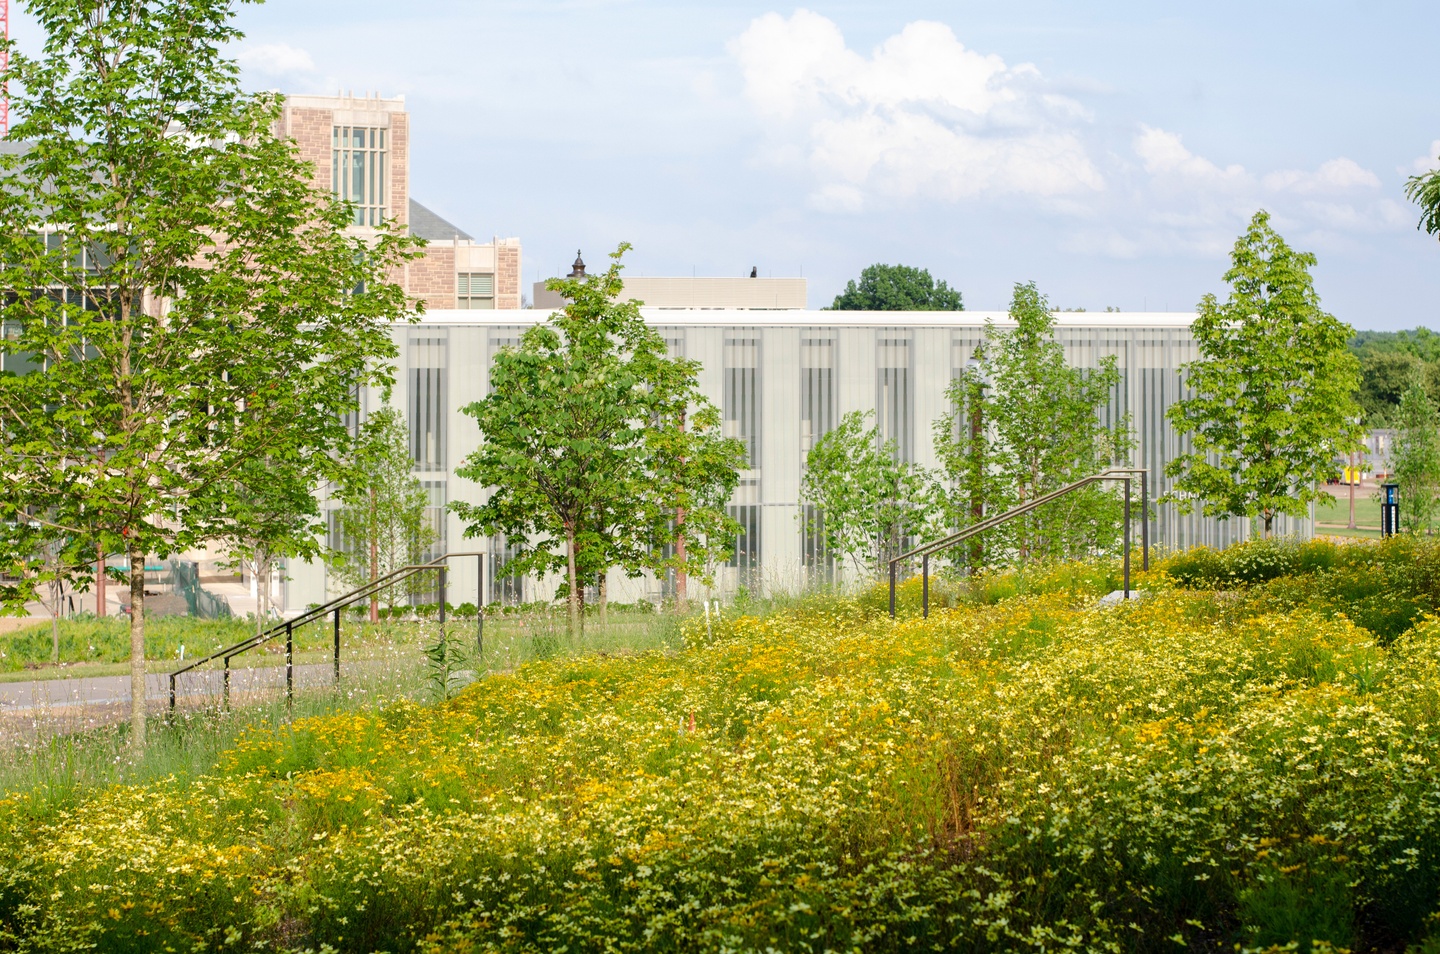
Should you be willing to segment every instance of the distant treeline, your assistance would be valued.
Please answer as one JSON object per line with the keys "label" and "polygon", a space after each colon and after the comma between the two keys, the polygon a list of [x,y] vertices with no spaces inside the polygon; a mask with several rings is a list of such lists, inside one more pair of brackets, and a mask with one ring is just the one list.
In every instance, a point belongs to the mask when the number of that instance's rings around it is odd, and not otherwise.
{"label": "distant treeline", "polygon": [[1390,424],[1404,391],[1416,375],[1422,379],[1432,400],[1440,399],[1440,334],[1423,327],[1407,331],[1360,331],[1350,343],[1351,351],[1361,360],[1362,380],[1357,399],[1365,414],[1368,427],[1384,427]]}

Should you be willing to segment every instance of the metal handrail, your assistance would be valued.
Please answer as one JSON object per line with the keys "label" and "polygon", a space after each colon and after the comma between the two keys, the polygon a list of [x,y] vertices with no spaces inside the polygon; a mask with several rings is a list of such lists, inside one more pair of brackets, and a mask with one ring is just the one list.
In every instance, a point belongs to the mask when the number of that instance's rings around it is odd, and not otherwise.
{"label": "metal handrail", "polygon": [[896,617],[896,591],[898,565],[919,555],[922,559],[922,616],[928,619],[929,589],[929,557],[934,554],[1025,514],[1076,490],[1097,482],[1120,480],[1125,485],[1123,581],[1124,597],[1128,601],[1130,592],[1130,543],[1131,539],[1130,490],[1131,480],[1138,475],[1141,495],[1142,569],[1149,570],[1148,470],[1140,468],[1109,468],[1034,499],[1001,514],[988,518],[943,538],[912,549],[889,560],[889,608],[892,619]]}
{"label": "metal handrail", "polygon": [[271,628],[200,658],[169,673],[169,708],[173,713],[177,700],[177,677],[221,658],[224,663],[224,701],[228,706],[231,658],[277,639],[283,634],[286,638],[286,680],[287,702],[293,703],[293,633],[296,628],[334,614],[334,638],[333,661],[336,683],[340,675],[341,610],[368,599],[382,590],[428,570],[436,570],[439,575],[439,622],[443,628],[446,612],[446,575],[448,560],[461,557],[476,557],[480,561],[477,601],[478,620],[477,641],[483,652],[483,621],[484,552],[449,553],[428,563],[401,567],[358,588],[302,613]]}

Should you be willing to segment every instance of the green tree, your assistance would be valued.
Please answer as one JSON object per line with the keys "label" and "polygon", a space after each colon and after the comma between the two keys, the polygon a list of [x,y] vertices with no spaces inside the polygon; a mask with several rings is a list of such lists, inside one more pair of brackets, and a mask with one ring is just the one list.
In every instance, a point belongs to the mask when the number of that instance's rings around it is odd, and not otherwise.
{"label": "green tree", "polygon": [[1418,228],[1432,235],[1440,236],[1440,167],[1429,172],[1411,177],[1406,183],[1406,195],[1421,207],[1421,218]]}
{"label": "green tree", "polygon": [[1171,461],[1166,474],[1176,479],[1168,499],[1201,507],[1207,516],[1258,518],[1268,538],[1278,515],[1304,516],[1311,501],[1333,501],[1322,486],[1336,471],[1338,458],[1355,446],[1360,436],[1359,409],[1353,399],[1360,383],[1358,362],[1346,347],[1354,330],[1322,310],[1309,271],[1316,261],[1312,254],[1296,252],[1270,227],[1268,214],[1260,210],[1235,245],[1225,278],[1232,291],[1224,303],[1207,294],[1192,325],[1200,356],[1184,368],[1185,383],[1194,395],[1171,406],[1168,416],[1179,432],[1192,438],[1192,450]]}
{"label": "green tree", "polygon": [[876,427],[865,425],[874,412],[852,412],[843,416],[839,424],[816,442],[807,455],[799,496],[818,510],[818,518],[809,530],[820,535],[828,551],[850,561],[861,576],[887,574],[889,561],[933,529],[937,511],[934,475],[919,465],[898,459],[896,441],[881,441]]}
{"label": "green tree", "polygon": [[[329,564],[336,577],[348,588],[358,588],[403,567],[416,564],[438,537],[427,513],[430,497],[413,473],[414,465],[409,446],[409,432],[399,412],[387,405],[372,414],[362,426],[347,469],[335,495],[343,502],[336,518],[342,546],[329,552]],[[377,616],[380,601],[393,609],[405,591],[404,583],[386,587],[370,598],[372,622]]]}
{"label": "green tree", "polygon": [[[1006,330],[987,322],[985,340],[974,361],[949,387],[950,413],[934,422],[934,442],[948,488],[945,499],[948,524],[958,528],[1015,507],[1126,459],[1133,444],[1128,416],[1107,429],[1100,416],[1119,378],[1114,356],[1103,359],[1097,369],[1070,368],[1054,332],[1056,320],[1048,302],[1033,283],[1015,285],[1009,315],[1015,326]],[[1069,559],[1118,547],[1124,509],[1115,489],[1091,485],[987,533],[989,563]],[[969,553],[972,563],[981,563],[985,552],[976,544]]]}
{"label": "green tree", "polygon": [[959,311],[964,309],[962,295],[958,290],[952,289],[943,280],[936,283],[927,270],[901,265],[887,265],[878,263],[864,268],[858,282],[850,280],[842,293],[835,298],[831,308],[837,310],[901,311],[922,310]]}
{"label": "green tree", "polygon": [[0,468],[8,483],[0,504],[0,561],[13,562],[32,541],[6,530],[20,513],[44,514],[46,532],[127,554],[131,597],[131,742],[143,746],[145,725],[144,593],[146,554],[169,554],[217,537],[235,515],[226,506],[245,464],[267,458],[302,462],[318,484],[348,439],[341,415],[353,406],[352,387],[379,381],[395,351],[388,327],[409,308],[402,290],[385,278],[402,262],[411,241],[385,228],[364,239],[347,235],[348,209],[310,187],[311,169],[277,133],[280,99],[241,91],[236,66],[220,52],[238,39],[230,0],[29,0],[27,10],[46,36],[41,57],[31,58],[12,47],[5,76],[18,120],[9,134],[24,150],[0,156],[0,282],[10,334],[0,340],[7,362],[29,362],[28,374],[0,377]]}
{"label": "green tree", "polygon": [[690,573],[706,574],[709,553],[724,537],[716,531],[730,524],[722,510],[738,479],[743,445],[720,436],[718,412],[697,390],[698,363],[669,357],[664,340],[644,323],[635,301],[622,301],[621,260],[629,245],[621,244],[606,272],[549,284],[567,300],[565,308],[524,333],[518,347],[500,352],[491,366],[489,397],[462,410],[479,424],[482,444],[456,471],[491,491],[485,504],[454,503],[451,508],[468,522],[466,536],[504,534],[518,555],[509,563],[513,572],[563,572],[571,635],[580,632],[582,587],[617,566],[632,574],[659,567],[666,545],[686,541],[667,562]]}
{"label": "green tree", "polygon": [[1440,434],[1437,430],[1436,409],[1427,392],[1422,378],[1417,374],[1403,394],[1395,418],[1396,432],[1392,455],[1392,467],[1395,480],[1400,484],[1401,526],[1412,533],[1429,532],[1437,505],[1440,501]]}
{"label": "green tree", "polygon": [[1416,375],[1424,372],[1426,367],[1421,359],[1412,354],[1399,351],[1370,352],[1360,359],[1360,386],[1356,398],[1368,427],[1382,427],[1388,424],[1399,405],[1403,395]]}

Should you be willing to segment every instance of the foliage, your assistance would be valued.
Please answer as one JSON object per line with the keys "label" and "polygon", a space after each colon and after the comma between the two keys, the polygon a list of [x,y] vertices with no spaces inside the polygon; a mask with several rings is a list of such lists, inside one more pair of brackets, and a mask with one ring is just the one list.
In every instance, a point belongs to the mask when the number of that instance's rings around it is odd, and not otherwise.
{"label": "foliage", "polygon": [[838,425],[822,437],[808,452],[801,482],[801,499],[814,505],[820,516],[810,531],[822,534],[827,551],[851,562],[859,575],[886,575],[889,561],[933,531],[937,511],[934,478],[927,470],[916,463],[900,460],[894,440],[881,442],[877,429],[865,425],[872,412],[846,414]]}
{"label": "foliage", "polygon": [[1141,603],[1100,610],[1062,588],[895,623],[845,599],[806,600],[772,617],[689,622],[686,652],[553,661],[485,679],[437,707],[402,702],[245,732],[210,773],[88,790],[70,803],[19,791],[0,804],[0,927],[22,945],[126,947],[143,928],[148,946],[192,949],[228,937],[235,947],[350,951],[709,950],[1161,950],[1206,947],[1399,949],[1428,941],[1440,879],[1440,741],[1431,730],[1440,709],[1440,624],[1428,619],[1384,648],[1347,618],[1163,588]]}
{"label": "foliage", "polygon": [[[550,283],[567,301],[565,308],[523,334],[519,347],[499,352],[491,368],[489,396],[462,409],[478,423],[483,441],[455,473],[491,490],[484,504],[454,503],[450,507],[467,522],[466,536],[503,535],[518,552],[505,573],[564,571],[572,631],[580,629],[582,586],[618,566],[629,574],[672,567],[705,576],[735,526],[723,510],[737,481],[744,446],[721,436],[719,414],[697,387],[698,362],[668,356],[664,339],[643,322],[636,301],[622,300],[621,259],[629,245],[620,245],[607,272]],[[667,559],[666,550],[682,536],[686,546]]]}
{"label": "foliage", "polygon": [[1231,269],[1224,276],[1233,291],[1223,304],[1207,293],[1192,327],[1201,356],[1184,368],[1186,385],[1194,394],[1173,404],[1167,414],[1179,433],[1190,436],[1191,450],[1171,461],[1165,473],[1175,479],[1168,500],[1202,509],[1206,516],[1258,518],[1267,537],[1272,533],[1279,515],[1307,516],[1309,503],[1334,499],[1322,488],[1335,471],[1337,457],[1355,447],[1360,435],[1357,407],[1352,397],[1358,386],[1358,363],[1345,347],[1354,331],[1321,309],[1308,269],[1317,261],[1311,253],[1297,253],[1270,227],[1268,214],[1260,210],[1234,246]]}
{"label": "foliage", "polygon": [[[153,660],[178,660],[180,647],[184,645],[188,657],[212,651],[245,638],[248,626],[243,619],[211,620],[182,617],[155,617],[146,621],[146,658]],[[100,618],[86,616],[58,621],[59,663],[122,663],[129,657],[129,621],[121,617]],[[0,671],[11,672],[39,666],[52,659],[51,626],[23,628],[0,636]]]}
{"label": "foliage", "polygon": [[965,310],[960,290],[952,289],[942,280],[936,283],[927,270],[901,265],[888,265],[876,263],[863,269],[859,282],[850,280],[841,294],[837,296],[830,307],[835,310],[900,311],[926,310],[955,311]]}
{"label": "foliage", "polygon": [[1400,484],[1400,527],[1411,533],[1430,532],[1433,515],[1440,500],[1440,427],[1435,406],[1428,394],[1424,383],[1417,375],[1403,394],[1394,421],[1396,431],[1391,456],[1392,477]]}
{"label": "foliage", "polygon": [[1429,172],[1411,177],[1406,184],[1406,196],[1420,206],[1421,216],[1418,228],[1432,235],[1440,237],[1440,167]]}
{"label": "foliage", "polygon": [[[159,0],[147,4],[67,0],[33,0],[26,6],[46,36],[41,57],[27,56],[11,45],[5,81],[16,117],[9,138],[26,146],[0,156],[0,290],[5,291],[7,335],[0,337],[7,364],[29,362],[26,374],[0,377],[0,465],[10,490],[0,500],[0,528],[27,514],[54,537],[127,554],[130,569],[134,740],[144,742],[144,571],[146,554],[168,554],[226,534],[244,515],[236,504],[235,477],[247,464],[266,459],[293,461],[311,482],[322,480],[347,436],[341,420],[357,384],[384,383],[386,361],[395,353],[388,324],[408,310],[402,289],[385,279],[408,256],[412,241],[384,227],[365,239],[346,234],[347,208],[311,190],[309,168],[276,132],[281,102],[275,94],[246,94],[222,49],[238,41],[229,0]],[[25,558],[31,539],[0,529],[4,561]],[[294,518],[314,526],[319,513],[312,499]]]}
{"label": "foliage", "polygon": [[[387,405],[371,415],[362,427],[337,495],[342,502],[337,518],[343,548],[328,551],[330,568],[347,589],[357,589],[404,566],[418,564],[437,536],[427,514],[429,496],[414,474],[407,425],[399,413]],[[391,610],[406,595],[407,583],[385,586],[371,603],[383,601]]]}
{"label": "foliage", "polygon": [[1256,540],[1221,551],[1201,548],[1175,555],[1157,563],[1157,573],[1182,587],[1194,589],[1239,589],[1257,606],[1287,613],[1302,608],[1329,614],[1341,614],[1366,628],[1385,644],[1395,639],[1428,614],[1440,614],[1440,543],[1430,539],[1402,535],[1370,544],[1337,544],[1323,539],[1303,543],[1287,540]]}
{"label": "foliage", "polygon": [[1424,373],[1427,367],[1418,356],[1400,351],[1375,351],[1360,358],[1360,387],[1356,397],[1367,427],[1388,427],[1404,393],[1417,376]]}
{"label": "foliage", "polygon": [[[1015,286],[1009,315],[1016,327],[1005,331],[988,322],[978,361],[960,373],[947,392],[951,412],[934,423],[934,442],[949,487],[946,499],[949,523],[957,528],[1000,513],[1126,460],[1133,443],[1128,416],[1108,429],[1099,417],[1120,377],[1113,356],[1103,359],[1099,368],[1088,371],[1067,366],[1062,345],[1054,337],[1055,318],[1046,300],[1031,283]],[[1086,487],[991,531],[970,546],[971,565],[1056,561],[1115,551],[1120,542],[1124,508],[1114,487]],[[979,559],[982,546],[988,549],[989,557]]]}

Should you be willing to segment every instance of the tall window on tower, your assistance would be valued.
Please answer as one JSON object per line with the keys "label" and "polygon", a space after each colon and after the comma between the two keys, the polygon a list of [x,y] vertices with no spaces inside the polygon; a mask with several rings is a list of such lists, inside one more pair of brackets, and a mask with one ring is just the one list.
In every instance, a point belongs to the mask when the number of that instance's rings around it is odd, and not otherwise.
{"label": "tall window on tower", "polygon": [[333,128],[332,181],[336,197],[354,204],[354,225],[379,226],[387,216],[388,131],[384,128],[337,126]]}

